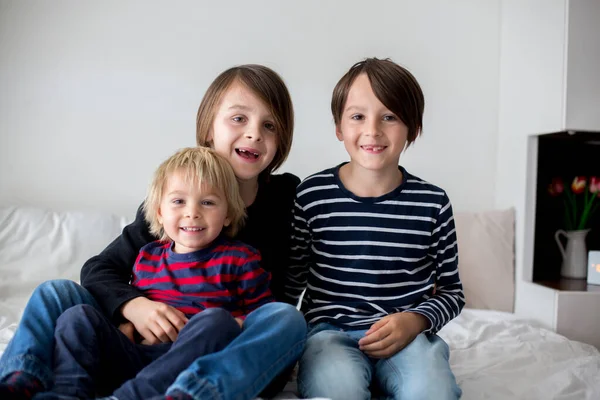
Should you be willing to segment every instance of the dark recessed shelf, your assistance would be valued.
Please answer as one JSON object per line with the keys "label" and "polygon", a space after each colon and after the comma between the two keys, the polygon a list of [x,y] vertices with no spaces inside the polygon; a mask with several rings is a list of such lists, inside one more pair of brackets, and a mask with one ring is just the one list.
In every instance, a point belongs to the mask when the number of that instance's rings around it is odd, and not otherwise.
{"label": "dark recessed shelf", "polygon": [[[595,176],[600,177],[600,163],[598,159],[600,152],[600,132],[577,132],[573,135],[566,132],[538,135],[537,168],[535,193],[536,201],[533,252],[533,269],[532,280],[537,283],[542,282],[550,282],[542,285],[557,289],[555,282],[571,281],[567,279],[561,279],[560,273],[562,257],[554,238],[556,230],[565,228],[564,205],[562,198],[549,196],[548,187],[553,178],[558,177],[562,178],[565,185],[570,186],[574,176]],[[590,221],[591,232],[587,236],[587,250],[600,250],[600,212],[597,212]],[[563,284],[577,289],[566,289],[560,288],[560,290],[580,290],[578,284],[572,282]],[[587,286],[584,281],[582,288]]]}
{"label": "dark recessed shelf", "polygon": [[552,280],[534,281],[533,283],[550,288],[562,291],[568,291],[591,292],[600,292],[600,285],[594,285],[588,284],[586,279],[572,279],[563,278],[556,280]]}

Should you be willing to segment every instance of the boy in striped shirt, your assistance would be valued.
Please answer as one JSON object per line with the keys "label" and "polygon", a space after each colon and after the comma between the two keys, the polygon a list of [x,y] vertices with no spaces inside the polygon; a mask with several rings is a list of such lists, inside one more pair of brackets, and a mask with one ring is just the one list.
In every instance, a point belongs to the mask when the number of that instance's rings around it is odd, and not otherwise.
{"label": "boy in striped shirt", "polygon": [[350,157],[350,161],[310,176],[298,186],[294,218],[292,264],[288,271],[286,289],[291,301],[297,301],[305,289],[302,310],[309,325],[308,341],[299,366],[298,381],[301,397],[327,397],[335,400],[369,399],[373,392],[388,399],[456,399],[462,394],[449,365],[448,345],[435,333],[459,313],[465,304],[458,272],[458,252],[452,210],[448,197],[443,190],[412,175],[399,165],[400,153],[414,141],[421,131],[424,99],[420,86],[410,72],[389,60],[368,59],[354,65],[338,83],[333,92],[332,106],[337,138],[342,141]]}
{"label": "boy in striped shirt", "polygon": [[164,162],[156,172],[144,205],[144,211],[152,233],[161,240],[143,246],[134,265],[132,284],[151,300],[163,302],[173,307],[180,324],[172,342],[151,346],[139,341],[142,336],[136,335],[130,322],[119,328],[94,307],[85,305],[70,308],[59,318],[55,333],[54,386],[51,393],[45,393],[38,396],[66,395],[81,398],[93,398],[97,392],[115,392],[115,398],[148,398],[151,394],[164,393],[177,376],[198,357],[224,349],[241,331],[244,318],[253,310],[274,300],[269,289],[270,274],[260,267],[260,256],[257,250],[243,243],[231,240],[243,223],[245,209],[234,173],[227,160],[208,147],[182,149]]}

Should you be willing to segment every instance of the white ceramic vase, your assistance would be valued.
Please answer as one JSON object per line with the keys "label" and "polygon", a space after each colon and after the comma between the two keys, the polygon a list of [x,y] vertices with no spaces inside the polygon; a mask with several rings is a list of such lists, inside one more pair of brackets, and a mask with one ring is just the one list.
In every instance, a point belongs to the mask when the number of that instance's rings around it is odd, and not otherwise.
{"label": "white ceramic vase", "polygon": [[[586,236],[590,230],[580,230],[570,231],[558,230],[555,234],[555,238],[563,258],[561,269],[561,276],[563,277],[577,279],[585,279],[587,275],[587,259]],[[560,239],[561,235],[565,237],[567,241],[566,248]]]}

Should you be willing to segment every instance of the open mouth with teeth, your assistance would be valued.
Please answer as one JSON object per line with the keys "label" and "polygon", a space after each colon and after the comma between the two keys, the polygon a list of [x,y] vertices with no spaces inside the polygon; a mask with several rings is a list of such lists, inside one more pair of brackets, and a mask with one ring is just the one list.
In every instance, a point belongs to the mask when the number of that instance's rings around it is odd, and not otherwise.
{"label": "open mouth with teeth", "polygon": [[204,228],[198,227],[180,227],[180,231],[181,230],[185,232],[199,232],[203,230],[204,230]]}
{"label": "open mouth with teeth", "polygon": [[255,160],[259,158],[260,154],[256,152],[254,152],[244,149],[236,148],[235,150],[236,152],[240,157],[252,160]]}
{"label": "open mouth with teeth", "polygon": [[362,149],[368,152],[373,153],[379,153],[383,151],[388,146],[371,146],[367,145],[369,146],[361,146]]}

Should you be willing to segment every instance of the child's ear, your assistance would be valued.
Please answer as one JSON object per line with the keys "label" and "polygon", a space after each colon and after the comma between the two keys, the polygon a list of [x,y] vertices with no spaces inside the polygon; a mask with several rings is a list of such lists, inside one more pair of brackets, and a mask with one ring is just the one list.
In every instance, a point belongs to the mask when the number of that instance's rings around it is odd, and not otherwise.
{"label": "child's ear", "polygon": [[228,215],[223,222],[224,227],[228,227],[231,223],[231,219]]}
{"label": "child's ear", "polygon": [[163,226],[163,219],[162,214],[160,206],[157,211],[157,220],[161,226],[162,224]]}
{"label": "child's ear", "polygon": [[339,125],[336,125],[336,129],[335,127],[336,132],[336,136],[339,141],[343,141],[343,135],[342,133]]}

